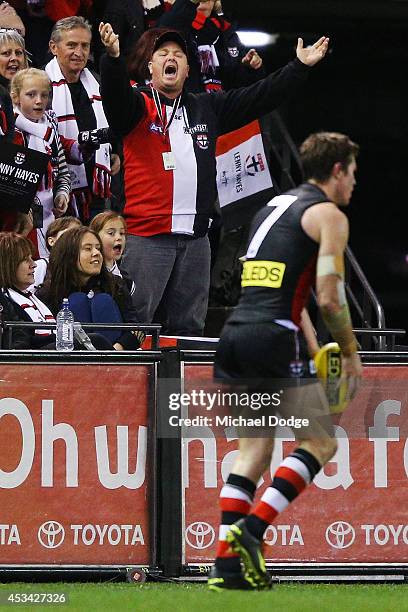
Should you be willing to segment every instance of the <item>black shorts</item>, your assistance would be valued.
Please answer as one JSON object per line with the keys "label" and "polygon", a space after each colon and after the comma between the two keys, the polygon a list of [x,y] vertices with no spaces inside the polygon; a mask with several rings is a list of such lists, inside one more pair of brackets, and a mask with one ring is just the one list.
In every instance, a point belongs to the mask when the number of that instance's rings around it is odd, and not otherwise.
{"label": "black shorts", "polygon": [[316,378],[314,365],[308,353],[306,343],[302,333],[275,323],[227,323],[222,333],[216,354],[214,372],[215,378],[231,382],[237,379],[246,380],[257,379],[262,380],[279,379],[289,382]]}
{"label": "black shorts", "polygon": [[[295,432],[297,439],[302,439],[333,436],[332,421],[324,391],[317,379],[313,362],[309,356],[305,340],[302,333],[274,323],[227,323],[222,333],[215,358],[214,377],[221,385],[233,391],[232,396],[237,398],[230,408],[231,414],[241,415],[246,419],[256,416],[261,418],[262,423],[270,424],[269,417],[277,412],[292,427],[288,419],[296,418],[303,422]],[[275,435],[275,427],[241,427],[238,432],[239,437],[259,437]],[[251,399],[244,403],[247,395]],[[254,401],[262,403],[255,406]]]}

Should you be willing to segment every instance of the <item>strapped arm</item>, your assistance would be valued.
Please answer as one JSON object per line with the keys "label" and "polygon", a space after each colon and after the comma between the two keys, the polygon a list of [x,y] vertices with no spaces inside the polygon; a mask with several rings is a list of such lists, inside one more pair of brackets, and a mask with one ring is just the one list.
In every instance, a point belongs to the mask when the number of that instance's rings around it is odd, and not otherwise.
{"label": "strapped arm", "polygon": [[348,357],[357,351],[357,342],[352,329],[352,323],[345,293],[344,276],[344,251],[348,237],[348,221],[344,214],[337,209],[328,212],[320,228],[320,245],[317,266],[317,272],[316,285],[318,302],[324,322],[334,339],[339,345],[344,356]]}

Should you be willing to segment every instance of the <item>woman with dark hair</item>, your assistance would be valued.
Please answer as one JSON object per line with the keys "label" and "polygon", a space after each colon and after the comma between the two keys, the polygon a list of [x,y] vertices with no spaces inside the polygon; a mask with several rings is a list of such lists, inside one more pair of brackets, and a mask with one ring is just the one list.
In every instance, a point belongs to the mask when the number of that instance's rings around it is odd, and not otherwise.
{"label": "woman with dark hair", "polygon": [[130,79],[140,86],[150,82],[151,75],[148,68],[148,64],[152,56],[156,39],[162,34],[168,31],[168,28],[156,28],[156,27],[145,31],[140,37],[136,44],[132,48],[126,60],[128,72]]}
{"label": "woman with dark hair", "polygon": [[[112,275],[103,264],[102,243],[98,235],[87,227],[82,226],[68,230],[59,239],[52,249],[46,278],[44,284],[37,293],[55,314],[60,310],[63,298],[68,298],[75,320],[85,323],[139,323],[133,307],[131,297],[124,281],[119,277]],[[144,333],[135,331],[116,332],[104,330],[101,334],[110,340],[116,350],[136,350],[144,339]]]}
{"label": "woman with dark hair", "polygon": [[[45,304],[28,290],[34,280],[34,272],[36,264],[33,259],[34,247],[31,241],[20,235],[9,232],[1,232],[0,237],[0,301],[2,320],[7,321],[14,321],[47,323],[56,322],[53,314]],[[47,330],[18,328],[14,331],[12,344],[8,346],[8,338],[3,343],[3,348],[26,349],[55,348],[55,344],[52,340],[52,332]]]}

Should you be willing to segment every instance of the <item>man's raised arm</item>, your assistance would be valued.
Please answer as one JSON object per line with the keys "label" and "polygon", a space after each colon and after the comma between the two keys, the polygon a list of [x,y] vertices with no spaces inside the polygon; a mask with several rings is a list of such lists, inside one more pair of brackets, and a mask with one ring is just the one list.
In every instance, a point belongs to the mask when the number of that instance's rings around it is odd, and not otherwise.
{"label": "man's raised arm", "polygon": [[220,134],[239,128],[247,123],[268,113],[286,102],[298,92],[307,79],[310,69],[325,57],[328,49],[329,39],[322,36],[314,45],[305,48],[302,39],[298,39],[296,58],[285,66],[249,87],[241,88],[214,95],[212,100],[217,114]]}
{"label": "man's raised arm", "polygon": [[115,133],[122,136],[127,134],[136,126],[143,116],[145,108],[143,96],[131,87],[124,60],[120,54],[119,36],[114,33],[110,24],[101,23],[99,27],[102,42],[106,48],[106,53],[101,60],[101,93],[103,106],[109,125]]}

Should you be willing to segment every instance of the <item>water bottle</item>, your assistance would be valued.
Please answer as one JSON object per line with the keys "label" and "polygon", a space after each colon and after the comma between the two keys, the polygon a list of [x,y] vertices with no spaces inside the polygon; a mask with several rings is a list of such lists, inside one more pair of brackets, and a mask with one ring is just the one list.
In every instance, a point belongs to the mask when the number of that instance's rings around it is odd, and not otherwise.
{"label": "water bottle", "polygon": [[64,297],[62,309],[58,312],[56,320],[56,351],[72,351],[74,348],[74,318],[73,314],[69,309],[69,300]]}

